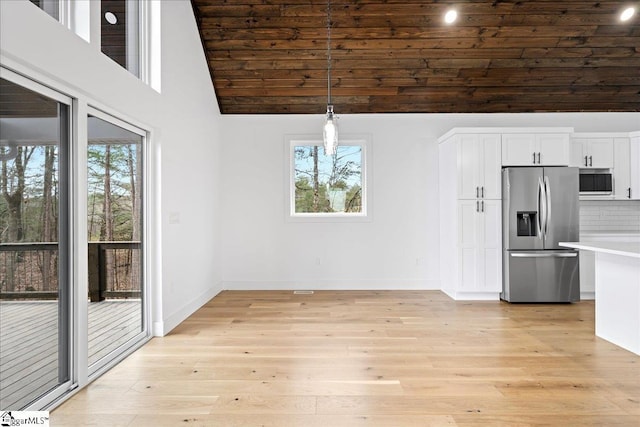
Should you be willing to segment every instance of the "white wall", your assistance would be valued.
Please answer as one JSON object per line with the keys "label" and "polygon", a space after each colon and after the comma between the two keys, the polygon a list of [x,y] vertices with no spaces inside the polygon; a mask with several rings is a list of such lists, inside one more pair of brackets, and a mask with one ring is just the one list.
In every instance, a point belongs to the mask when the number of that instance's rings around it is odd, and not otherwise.
{"label": "white wall", "polygon": [[149,206],[151,220],[156,226],[151,236],[154,272],[151,285],[154,289],[153,313],[154,331],[159,334],[167,332],[220,290],[217,233],[218,214],[216,210],[219,133],[219,112],[190,3],[186,1],[161,2],[162,35],[161,42],[162,70],[162,94],[157,93],[101,53],[97,48],[75,35],[27,1],[0,1],[0,60],[3,65],[145,128],[153,132],[151,155],[157,160],[151,181],[155,204]]}
{"label": "white wall", "polygon": [[158,205],[150,207],[159,224],[154,234],[157,272],[152,284],[157,288],[154,316],[157,332],[166,332],[222,288],[438,288],[438,173],[436,138],[455,126],[572,126],[579,132],[638,130],[639,113],[619,114],[366,115],[340,116],[341,135],[370,133],[373,145],[372,221],[360,223],[291,223],[285,221],[285,157],[284,138],[286,134],[319,134],[324,116],[219,116],[189,1],[162,1],[162,91],[159,95],[96,50],[26,1],[0,1],[0,59],[2,63],[57,88],[65,88],[70,95],[83,97],[100,107],[152,130],[159,169],[153,183],[158,189]]}
{"label": "white wall", "polygon": [[574,127],[576,132],[637,130],[640,125],[640,113],[610,114],[577,114],[533,114],[347,115],[339,116],[340,135],[368,133],[372,136],[373,154],[373,204],[372,221],[359,223],[311,223],[287,222],[285,200],[287,193],[285,181],[287,164],[284,138],[288,134],[316,134],[320,139],[323,116],[222,116],[222,178],[224,185],[222,204],[223,283],[225,288],[240,289],[439,289],[438,149],[436,139],[453,127],[506,126]]}
{"label": "white wall", "polygon": [[[373,138],[373,176],[372,189],[373,217],[371,221],[342,223],[292,223],[286,221],[285,206],[287,158],[284,135],[318,133],[322,126],[323,116],[278,116],[264,117],[242,116],[223,116],[222,174],[224,183],[223,201],[223,276],[227,288],[370,288],[395,286],[399,288],[418,288],[437,284],[437,233],[435,212],[427,210],[427,200],[437,198],[436,188],[427,183],[437,180],[437,156],[433,145],[428,145],[420,118],[408,116],[351,117],[340,124],[341,135],[369,133]],[[427,252],[425,242],[435,238],[434,251]]]}

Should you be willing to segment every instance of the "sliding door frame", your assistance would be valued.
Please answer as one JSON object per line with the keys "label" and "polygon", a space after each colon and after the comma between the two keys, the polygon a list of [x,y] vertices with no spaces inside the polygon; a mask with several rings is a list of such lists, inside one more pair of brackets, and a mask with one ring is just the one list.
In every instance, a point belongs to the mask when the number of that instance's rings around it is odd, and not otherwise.
{"label": "sliding door frame", "polygon": [[[76,317],[73,273],[77,259],[72,256],[74,245],[73,206],[73,180],[69,173],[73,168],[74,148],[73,131],[75,123],[74,117],[74,101],[71,97],[3,67],[0,67],[0,77],[26,89],[44,96],[66,106],[66,112],[62,113],[60,119],[61,124],[66,121],[66,126],[61,126],[58,145],[58,176],[60,193],[58,227],[58,360],[59,384],[49,391],[37,398],[24,409],[29,410],[46,407],[76,387],[76,379],[74,367],[76,360],[74,356],[76,347],[75,330]],[[60,381],[61,376],[67,377],[64,381]]]}
{"label": "sliding door frame", "polygon": [[[65,255],[66,261],[68,296],[68,370],[70,379],[31,403],[25,410],[52,410],[150,340],[155,327],[151,320],[161,317],[162,307],[159,290],[161,285],[160,248],[160,223],[156,211],[160,207],[158,194],[159,188],[159,148],[153,144],[154,134],[151,128],[128,117],[88,96],[83,92],[66,85],[42,72],[1,55],[0,76],[14,83],[68,105],[69,134],[70,138],[66,148],[67,176],[59,178],[66,181],[68,196],[66,211],[68,216],[64,231],[68,244]],[[143,298],[142,307],[142,331],[120,353],[89,372],[88,361],[88,290],[87,173],[88,119],[89,113],[143,136],[142,186],[141,243],[143,248],[141,269]]]}
{"label": "sliding door frame", "polygon": [[[134,350],[138,348],[140,344],[151,338],[150,292],[148,268],[149,264],[147,245],[149,233],[147,211],[149,173],[148,157],[149,149],[148,145],[149,137],[149,132],[102,110],[89,105],[85,119],[90,115],[122,128],[135,134],[142,138],[142,155],[141,170],[142,183],[140,187],[142,191],[140,216],[141,224],[141,291],[142,295],[141,308],[142,326],[141,331],[121,346],[98,361],[88,368],[88,378],[90,382],[96,378],[116,364]],[[85,218],[83,230],[86,238],[84,242],[85,248],[88,242],[88,238],[86,218],[88,188],[84,189],[84,208]],[[85,188],[87,184],[87,175],[86,171],[88,163],[86,156],[88,148],[88,137],[85,142],[84,153],[84,178]],[[86,346],[88,350],[88,333],[83,335],[87,340]],[[84,295],[86,300],[88,285]],[[90,357],[87,352],[86,361]],[[85,137],[89,136],[87,130]]]}

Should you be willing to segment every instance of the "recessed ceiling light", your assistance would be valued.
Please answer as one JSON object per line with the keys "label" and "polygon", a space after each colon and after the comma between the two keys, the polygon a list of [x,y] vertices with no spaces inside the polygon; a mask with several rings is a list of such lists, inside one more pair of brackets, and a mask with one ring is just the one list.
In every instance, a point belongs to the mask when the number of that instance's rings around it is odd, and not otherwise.
{"label": "recessed ceiling light", "polygon": [[457,11],[452,9],[448,11],[447,11],[444,18],[446,24],[451,24],[456,21],[457,17]]}
{"label": "recessed ceiling light", "polygon": [[634,16],[636,11],[634,7],[629,7],[625,9],[624,9],[620,15],[620,20],[624,22],[628,21],[629,20]]}
{"label": "recessed ceiling light", "polygon": [[114,25],[118,22],[118,20],[115,14],[111,12],[106,12],[104,16],[106,20],[109,24]]}

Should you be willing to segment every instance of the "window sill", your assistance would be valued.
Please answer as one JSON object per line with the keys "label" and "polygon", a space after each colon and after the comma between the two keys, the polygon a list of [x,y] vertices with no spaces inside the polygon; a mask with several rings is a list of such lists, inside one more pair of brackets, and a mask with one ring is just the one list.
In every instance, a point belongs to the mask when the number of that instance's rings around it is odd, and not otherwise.
{"label": "window sill", "polygon": [[300,223],[348,223],[367,222],[371,222],[371,216],[366,214],[342,214],[338,213],[334,214],[310,214],[299,213],[295,214],[291,214],[287,216],[287,222]]}

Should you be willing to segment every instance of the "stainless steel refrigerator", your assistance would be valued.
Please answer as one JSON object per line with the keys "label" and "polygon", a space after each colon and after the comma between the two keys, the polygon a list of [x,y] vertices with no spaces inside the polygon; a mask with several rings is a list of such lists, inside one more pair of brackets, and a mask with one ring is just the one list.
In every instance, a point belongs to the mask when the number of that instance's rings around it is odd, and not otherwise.
{"label": "stainless steel refrigerator", "polygon": [[578,251],[561,247],[557,244],[562,241],[579,241],[579,181],[578,168],[568,167],[511,167],[502,169],[503,283],[502,299],[511,302],[569,302],[578,301],[580,297],[579,264]]}

